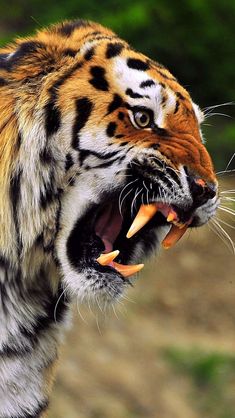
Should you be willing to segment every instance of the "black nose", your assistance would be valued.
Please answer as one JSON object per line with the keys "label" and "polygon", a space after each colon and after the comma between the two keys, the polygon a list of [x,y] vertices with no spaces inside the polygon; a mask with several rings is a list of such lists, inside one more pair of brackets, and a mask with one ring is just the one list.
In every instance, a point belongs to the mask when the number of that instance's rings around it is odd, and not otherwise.
{"label": "black nose", "polygon": [[205,203],[210,199],[211,199],[216,196],[216,191],[217,187],[216,184],[210,183],[205,182],[203,179],[194,177],[195,176],[188,176],[188,181],[191,193],[193,198],[194,204],[200,206]]}

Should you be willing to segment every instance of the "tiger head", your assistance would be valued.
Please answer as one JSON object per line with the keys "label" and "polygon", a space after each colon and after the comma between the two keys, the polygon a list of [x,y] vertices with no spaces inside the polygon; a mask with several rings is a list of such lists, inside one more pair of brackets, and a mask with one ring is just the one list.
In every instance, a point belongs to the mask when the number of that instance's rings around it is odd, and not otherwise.
{"label": "tiger head", "polygon": [[66,289],[75,296],[113,300],[130,284],[128,276],[142,267],[139,262],[159,245],[170,246],[189,228],[203,225],[214,215],[218,204],[218,189],[211,159],[204,145],[200,130],[203,114],[187,92],[166,68],[134,50],[111,31],[95,23],[80,21],[64,23],[39,32],[34,37],[17,41],[0,51],[1,159],[0,169],[2,175],[1,232],[0,252],[14,266],[20,265],[26,276],[46,265],[54,277],[60,277]]}

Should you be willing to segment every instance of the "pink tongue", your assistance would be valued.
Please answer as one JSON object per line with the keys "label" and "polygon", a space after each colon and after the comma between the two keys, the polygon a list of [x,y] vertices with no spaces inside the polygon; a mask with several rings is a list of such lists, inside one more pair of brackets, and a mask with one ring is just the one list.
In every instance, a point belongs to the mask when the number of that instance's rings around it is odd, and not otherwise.
{"label": "pink tongue", "polygon": [[117,206],[112,204],[108,204],[105,208],[98,219],[95,226],[95,231],[96,235],[100,237],[103,242],[105,246],[105,253],[111,252],[113,248],[113,244],[119,233],[121,229],[122,223],[122,218],[119,211]]}

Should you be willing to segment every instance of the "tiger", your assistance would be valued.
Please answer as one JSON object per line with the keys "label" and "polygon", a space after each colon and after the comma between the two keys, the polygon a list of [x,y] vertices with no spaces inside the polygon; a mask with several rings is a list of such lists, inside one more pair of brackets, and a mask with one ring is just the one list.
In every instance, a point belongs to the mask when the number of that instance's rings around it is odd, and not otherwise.
{"label": "tiger", "polygon": [[205,224],[214,216],[219,202],[218,184],[210,155],[206,149],[201,129],[204,114],[167,68],[134,49],[111,30],[91,21],[75,20],[51,25],[32,36],[17,39],[0,50],[0,313],[1,321],[0,344],[0,418],[27,418],[46,417],[63,335],[70,322],[71,306],[74,299],[106,303],[117,301],[133,283],[132,276],[143,268],[143,260],[161,247],[170,248],[188,230]]}

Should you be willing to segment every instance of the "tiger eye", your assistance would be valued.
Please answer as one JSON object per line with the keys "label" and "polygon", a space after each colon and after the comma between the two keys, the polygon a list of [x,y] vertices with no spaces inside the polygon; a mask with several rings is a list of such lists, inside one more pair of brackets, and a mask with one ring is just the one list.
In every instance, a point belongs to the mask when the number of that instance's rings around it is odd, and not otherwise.
{"label": "tiger eye", "polygon": [[138,127],[142,128],[146,128],[150,124],[151,118],[148,112],[146,111],[139,111],[135,113],[134,116],[135,123],[136,123]]}

